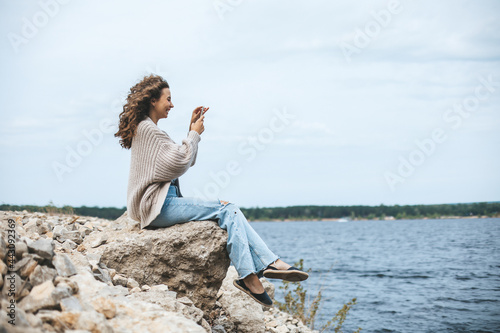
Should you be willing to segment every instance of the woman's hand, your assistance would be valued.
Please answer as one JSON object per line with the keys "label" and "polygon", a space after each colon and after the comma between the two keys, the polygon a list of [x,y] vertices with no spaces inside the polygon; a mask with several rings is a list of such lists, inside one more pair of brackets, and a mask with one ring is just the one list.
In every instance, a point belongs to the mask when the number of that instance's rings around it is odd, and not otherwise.
{"label": "woman's hand", "polygon": [[190,124],[190,131],[192,127],[192,126],[209,108],[208,106],[203,112],[203,106],[196,107],[193,111]]}
{"label": "woman's hand", "polygon": [[204,119],[204,115],[201,115],[195,122],[191,124],[190,129],[195,131],[199,134],[201,135],[203,133],[204,129],[204,125],[203,123]]}

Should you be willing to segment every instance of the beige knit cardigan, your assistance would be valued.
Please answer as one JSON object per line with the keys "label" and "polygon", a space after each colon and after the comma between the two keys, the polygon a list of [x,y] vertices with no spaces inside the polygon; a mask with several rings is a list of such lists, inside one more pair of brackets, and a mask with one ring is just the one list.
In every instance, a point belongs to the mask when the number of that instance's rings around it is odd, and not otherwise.
{"label": "beige knit cardigan", "polygon": [[127,196],[127,207],[128,213],[131,218],[140,222],[141,229],[145,228],[159,215],[168,191],[171,180],[179,177],[195,164],[200,136],[196,131],[189,131],[187,138],[183,140],[181,145],[176,144],[165,131],[158,128],[151,118],[147,117],[138,124],[131,146],[131,160]]}

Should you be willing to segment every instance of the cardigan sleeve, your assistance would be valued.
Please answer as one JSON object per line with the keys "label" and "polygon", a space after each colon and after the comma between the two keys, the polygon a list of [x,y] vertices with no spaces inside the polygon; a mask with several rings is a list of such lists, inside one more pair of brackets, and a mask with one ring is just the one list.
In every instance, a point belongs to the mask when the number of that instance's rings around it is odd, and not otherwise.
{"label": "cardigan sleeve", "polygon": [[195,162],[198,149],[198,144],[201,139],[200,135],[194,131],[190,131],[186,139],[179,145],[172,141],[163,141],[160,143],[158,153],[155,162],[155,175],[158,181],[169,181],[179,177],[185,173]]}

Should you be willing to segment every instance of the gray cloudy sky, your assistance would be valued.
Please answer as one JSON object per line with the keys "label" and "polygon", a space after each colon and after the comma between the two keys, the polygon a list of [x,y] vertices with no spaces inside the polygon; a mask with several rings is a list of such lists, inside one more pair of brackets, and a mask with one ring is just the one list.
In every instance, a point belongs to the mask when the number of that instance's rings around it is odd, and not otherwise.
{"label": "gray cloudy sky", "polygon": [[56,205],[125,206],[130,152],[121,148],[114,136],[122,103],[130,87],[151,71],[162,76],[169,82],[175,107],[158,125],[179,143],[186,136],[191,112],[198,105],[209,106],[196,165],[180,178],[184,196],[199,196],[229,200],[241,206],[425,204],[500,200],[500,3],[496,1],[228,1],[72,1],[64,0],[14,1],[1,0],[0,5],[0,90],[2,120],[0,124],[1,186],[0,203],[46,205],[51,199]]}

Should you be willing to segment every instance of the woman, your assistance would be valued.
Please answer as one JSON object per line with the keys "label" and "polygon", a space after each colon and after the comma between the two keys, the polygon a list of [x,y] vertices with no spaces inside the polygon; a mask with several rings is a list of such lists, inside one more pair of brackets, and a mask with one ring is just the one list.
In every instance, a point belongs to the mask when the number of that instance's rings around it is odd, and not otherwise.
{"label": "woman", "polygon": [[228,234],[227,248],[230,258],[240,277],[232,283],[263,306],[272,306],[272,301],[262,286],[259,277],[276,278],[291,281],[301,281],[308,278],[308,274],[284,262],[270,250],[249,224],[238,207],[226,201],[209,201],[193,198],[185,198],[181,195],[178,178],[195,164],[200,136],[204,131],[204,117],[208,108],[198,107],[193,110],[187,138],[183,140],[181,145],[176,144],[166,133],[157,127],[158,120],[167,117],[173,106],[168,82],[159,76],[150,75],[131,88],[120,116],[119,129],[115,136],[120,138],[122,148],[131,149],[131,160],[127,198],[127,208],[130,217],[140,222],[141,229],[145,228],[150,229],[169,226],[190,221],[215,220]]}

